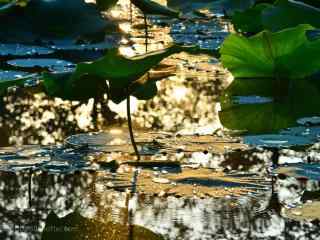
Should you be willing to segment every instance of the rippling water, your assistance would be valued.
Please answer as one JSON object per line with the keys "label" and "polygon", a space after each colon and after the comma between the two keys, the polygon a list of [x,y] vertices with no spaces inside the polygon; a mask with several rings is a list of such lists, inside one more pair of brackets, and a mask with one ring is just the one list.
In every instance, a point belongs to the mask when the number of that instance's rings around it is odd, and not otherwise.
{"label": "rippling water", "polygon": [[[119,104],[107,103],[106,99],[95,102],[91,99],[86,103],[65,101],[49,98],[42,94],[19,88],[12,88],[0,101],[0,218],[0,239],[9,239],[191,239],[195,240],[214,239],[319,239],[319,222],[313,218],[296,220],[303,214],[295,209],[307,201],[318,200],[308,198],[306,193],[319,191],[318,177],[319,148],[318,144],[302,149],[278,149],[273,145],[279,145],[279,141],[287,143],[290,134],[312,143],[319,137],[317,127],[302,126],[281,131],[281,138],[270,135],[262,137],[250,136],[244,139],[245,143],[268,142],[270,148],[250,148],[240,142],[238,137],[227,137],[220,131],[222,127],[218,117],[220,106],[218,98],[223,90],[232,80],[232,76],[224,70],[213,56],[205,54],[206,49],[216,49],[230,31],[230,24],[220,18],[208,18],[192,22],[163,19],[153,16],[149,21],[149,50],[160,49],[172,42],[197,45],[204,51],[202,55],[177,54],[163,61],[163,64],[175,66],[175,74],[158,83],[159,94],[150,101],[131,100],[138,145],[142,160],[138,165],[135,161],[125,125],[126,111],[124,102]],[[129,1],[122,0],[109,13],[118,23],[125,34],[121,36],[120,51],[127,56],[145,52],[142,14],[134,7],[133,25],[129,20]],[[32,48],[0,44],[0,49],[4,48],[12,54],[19,55],[24,51],[31,52],[37,51],[46,57],[55,49],[74,51],[86,49],[92,51],[86,57],[90,59],[98,57],[101,50],[117,43],[119,36],[113,38],[105,43],[91,45],[64,43],[52,48]],[[40,70],[47,67],[56,70],[68,70],[76,54],[64,60],[55,59],[48,63],[36,64]],[[10,58],[8,63],[21,66],[25,70],[36,62]],[[298,163],[292,168],[279,168],[278,179],[273,178],[277,164]],[[0,78],[10,75],[23,76],[24,72],[2,71]],[[71,135],[90,131],[97,133],[77,135],[66,139]],[[252,102],[251,98],[238,98],[240,102]],[[306,162],[313,163],[313,167],[305,167]],[[2,62],[0,66],[8,66]],[[297,211],[290,214],[291,209]]]}

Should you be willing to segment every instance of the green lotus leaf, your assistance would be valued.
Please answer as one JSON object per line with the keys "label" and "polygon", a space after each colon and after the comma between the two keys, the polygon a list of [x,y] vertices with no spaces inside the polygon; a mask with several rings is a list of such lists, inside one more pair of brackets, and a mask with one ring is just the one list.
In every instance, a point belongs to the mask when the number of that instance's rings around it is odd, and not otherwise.
{"label": "green lotus leaf", "polygon": [[95,76],[90,76],[85,74],[81,76],[75,81],[70,81],[72,73],[42,73],[43,82],[46,92],[49,96],[63,98],[61,99],[67,100],[82,101],[86,101],[91,98],[98,98],[102,96],[107,91],[107,87],[106,80]]}
{"label": "green lotus leaf", "polygon": [[263,30],[263,26],[261,18],[262,11],[267,8],[273,6],[270,4],[263,3],[255,5],[255,6],[244,11],[236,11],[232,17],[232,22],[234,26],[234,27],[238,32],[247,33],[257,33]]}
{"label": "green lotus leaf", "polygon": [[[143,99],[149,98],[155,94],[155,79],[147,79],[142,82],[137,81],[165,58],[175,53],[183,51],[193,51],[195,47],[187,47],[174,45],[162,50],[156,51],[130,58],[125,57],[119,54],[118,50],[114,49],[107,52],[105,56],[95,61],[77,64],[75,71],[73,73],[65,74],[62,78],[65,85],[68,89],[65,95],[63,95],[63,91],[57,91],[56,89],[62,89],[65,87],[56,86],[56,84],[62,85],[60,81],[56,81],[50,77],[53,74],[46,75],[44,82],[47,92],[53,96],[58,92],[59,92],[59,97],[68,98],[71,96],[70,92],[74,91],[73,88],[78,85],[83,85],[84,91],[86,85],[95,85],[100,81],[105,82],[107,79],[109,83],[109,98],[116,103],[119,103],[127,97],[128,93],[132,95],[142,96],[141,92],[145,91],[142,98]],[[92,82],[91,79],[93,79],[98,82]],[[93,90],[96,87],[91,86]]]}
{"label": "green lotus leaf", "polygon": [[[315,81],[310,79],[297,79],[293,80],[279,79],[235,79],[233,83],[228,88],[221,100],[222,111],[219,114],[220,120],[225,127],[235,130],[242,130],[257,134],[260,133],[275,132],[281,129],[295,126],[297,119],[304,117],[317,116],[320,114],[320,110],[318,104],[320,100],[319,81]],[[245,97],[251,97],[252,101],[248,101],[242,102],[239,100],[240,96]],[[256,101],[258,96],[265,100],[261,101]]]}
{"label": "green lotus leaf", "polygon": [[264,31],[258,34],[248,38],[237,34],[231,34],[224,42],[220,51],[222,64],[237,78],[288,78],[290,79],[307,77],[317,72],[320,68],[320,40],[309,41],[305,32],[315,29],[309,25],[300,25],[296,27],[287,29],[274,33],[268,31]]}
{"label": "green lotus leaf", "polygon": [[[314,7],[303,2],[295,1],[296,2],[285,0],[279,0],[272,4],[268,3],[264,3],[258,4],[251,8],[244,11],[238,12],[235,13],[232,18],[232,23],[234,24],[237,31],[248,33],[257,33],[263,30],[269,30],[273,32],[296,26],[300,24],[309,24],[315,27],[320,27],[320,24],[318,20],[320,17],[320,9]],[[308,3],[310,3],[314,0],[304,0]]]}
{"label": "green lotus leaf", "polygon": [[319,23],[320,14],[320,10],[314,7],[304,4],[300,2],[295,2],[287,0],[279,0],[271,7],[266,8],[262,11],[261,20],[264,28],[273,31],[278,31],[287,28],[296,26],[300,24],[309,24],[315,27],[320,27],[320,21]]}

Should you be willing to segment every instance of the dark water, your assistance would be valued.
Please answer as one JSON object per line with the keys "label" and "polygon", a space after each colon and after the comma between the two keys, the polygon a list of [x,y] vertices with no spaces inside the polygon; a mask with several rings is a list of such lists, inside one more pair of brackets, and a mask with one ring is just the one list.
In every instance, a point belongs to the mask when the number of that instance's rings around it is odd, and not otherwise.
{"label": "dark water", "polygon": [[[133,118],[142,159],[140,164],[135,163],[125,124],[125,103],[112,104],[103,99],[98,102],[91,100],[87,103],[64,101],[47,97],[36,89],[38,81],[30,81],[22,88],[11,88],[0,101],[0,215],[0,239],[205,239],[319,239],[319,221],[300,212],[300,207],[307,202],[318,202],[319,155],[317,119],[300,119],[296,127],[285,128],[266,134],[251,133],[242,139],[225,133],[218,114],[222,91],[232,80],[232,76],[219,65],[218,60],[204,51],[218,48],[231,29],[231,25],[223,19],[209,16],[191,22],[153,17],[149,19],[149,50],[161,49],[170,42],[197,44],[205,53],[198,55],[182,53],[164,60],[164,64],[176,66],[175,74],[158,83],[159,94],[148,102],[132,99]],[[12,75],[19,77],[45,70],[62,72],[72,70],[75,62],[98,58],[106,49],[120,45],[120,51],[128,56],[145,52],[143,20],[138,10],[134,9],[133,25],[129,21],[128,1],[121,1],[109,13],[126,34],[108,35],[102,42],[87,44],[62,41],[46,47],[25,46],[20,44],[0,44],[0,80]],[[237,96],[238,104],[263,104],[267,98],[248,96]],[[103,131],[108,134],[80,135],[66,139],[72,134]],[[260,147],[242,147],[242,143]],[[291,209],[296,210],[295,214],[290,213]],[[198,135],[211,135],[204,138]]]}

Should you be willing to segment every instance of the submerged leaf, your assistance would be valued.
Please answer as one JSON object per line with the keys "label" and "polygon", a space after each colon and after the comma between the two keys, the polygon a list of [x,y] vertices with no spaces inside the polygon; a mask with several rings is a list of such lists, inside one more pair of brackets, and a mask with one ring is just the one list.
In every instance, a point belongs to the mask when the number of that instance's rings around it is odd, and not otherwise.
{"label": "submerged leaf", "polygon": [[234,76],[238,78],[283,78],[303,78],[311,75],[317,72],[320,68],[320,40],[313,41],[309,41],[306,35],[306,31],[315,29],[309,25],[299,25],[299,26],[274,33],[268,31],[264,31],[252,37],[248,38],[235,34],[231,34],[225,41],[222,46],[220,51],[222,64],[231,71]]}
{"label": "submerged leaf", "polygon": [[[297,120],[303,117],[314,116],[320,115],[320,110],[318,106],[320,99],[320,94],[318,81],[314,81],[307,79],[286,81],[283,79],[235,79],[226,92],[221,102],[222,106],[222,110],[219,114],[220,120],[225,127],[236,130],[244,130],[253,133],[257,133],[274,132],[286,128],[295,126]],[[234,97],[245,96],[253,96],[251,95],[269,97],[273,101],[241,104],[234,100]]]}

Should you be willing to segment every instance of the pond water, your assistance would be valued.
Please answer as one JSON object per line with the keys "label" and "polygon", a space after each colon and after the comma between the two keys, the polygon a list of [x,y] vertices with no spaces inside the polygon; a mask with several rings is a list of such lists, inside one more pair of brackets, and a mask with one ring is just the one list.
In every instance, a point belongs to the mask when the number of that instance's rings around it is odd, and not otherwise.
{"label": "pond water", "polygon": [[[51,42],[44,47],[32,44],[0,43],[0,81],[13,76],[17,79],[27,76],[37,76],[22,86],[10,88],[0,100],[0,216],[0,239],[7,239],[189,239],[197,240],[218,239],[320,239],[319,204],[320,156],[318,116],[302,115],[295,109],[295,125],[286,126],[280,115],[271,117],[264,107],[286,108],[287,101],[280,107],[273,102],[273,98],[250,94],[244,95],[230,91],[225,99],[220,97],[225,94],[224,90],[234,79],[210,52],[219,46],[232,29],[231,23],[221,17],[219,10],[190,14],[192,21],[152,17],[148,18],[148,51],[157,50],[171,43],[196,44],[201,49],[201,54],[180,53],[163,60],[160,68],[152,70],[151,75],[161,74],[165,79],[157,82],[158,94],[152,100],[140,101],[131,97],[131,107],[136,139],[141,160],[136,161],[126,125],[126,101],[116,105],[105,98],[86,102],[68,101],[48,97],[39,91],[39,73],[45,70],[59,73],[72,71],[76,63],[101,57],[104,51],[117,46],[126,57],[145,52],[145,39],[142,15],[137,8],[133,8],[133,20],[130,24],[129,1],[121,0],[105,15],[113,19],[112,26],[117,25],[123,33],[108,34],[99,42],[73,42],[68,39]],[[239,124],[228,120],[236,118],[244,122],[237,131],[227,131],[222,124],[233,126]],[[256,117],[254,108],[261,109],[264,113],[261,118],[245,118],[252,112]],[[235,106],[236,110],[219,113],[227,105]],[[241,128],[252,124],[252,131],[244,133]],[[304,94],[292,96],[299,100]]]}

